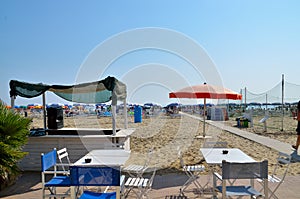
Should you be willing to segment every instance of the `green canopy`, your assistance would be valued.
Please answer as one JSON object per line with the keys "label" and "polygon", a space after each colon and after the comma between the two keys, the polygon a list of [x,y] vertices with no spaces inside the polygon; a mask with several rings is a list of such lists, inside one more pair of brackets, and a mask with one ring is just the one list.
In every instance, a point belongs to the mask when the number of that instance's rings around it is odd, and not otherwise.
{"label": "green canopy", "polygon": [[126,98],[126,85],[118,80],[114,77],[109,76],[103,80],[92,82],[73,85],[48,85],[40,83],[37,84],[24,82],[13,80],[10,81],[10,96],[19,96],[27,98],[31,98],[36,97],[42,94],[47,91],[50,91],[54,93],[58,96],[66,100],[71,102],[86,103],[104,103],[112,100],[112,105],[116,105],[118,101],[124,101]]}

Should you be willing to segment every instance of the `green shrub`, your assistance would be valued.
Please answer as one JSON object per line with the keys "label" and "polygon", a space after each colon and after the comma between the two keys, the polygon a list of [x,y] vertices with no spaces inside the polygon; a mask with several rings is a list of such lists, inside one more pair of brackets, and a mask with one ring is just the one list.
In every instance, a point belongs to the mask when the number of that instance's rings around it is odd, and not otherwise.
{"label": "green shrub", "polygon": [[11,174],[14,175],[18,173],[19,169],[17,165],[18,161],[24,157],[27,153],[22,151],[22,146],[27,143],[27,139],[29,132],[30,124],[31,120],[20,115],[20,114],[16,113],[11,110],[6,108],[4,104],[0,102],[0,182],[1,184],[6,181]]}

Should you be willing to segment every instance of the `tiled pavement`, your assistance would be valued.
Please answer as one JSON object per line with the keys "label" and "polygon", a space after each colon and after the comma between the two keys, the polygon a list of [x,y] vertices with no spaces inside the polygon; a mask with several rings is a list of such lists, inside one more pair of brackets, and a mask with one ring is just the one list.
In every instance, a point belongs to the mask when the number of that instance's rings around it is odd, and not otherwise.
{"label": "tiled pavement", "polygon": [[[0,198],[7,199],[37,199],[41,198],[41,194],[40,172],[26,172],[19,179],[16,184],[6,189],[0,193]],[[157,175],[154,180],[153,189],[149,193],[149,198],[154,199],[173,198],[177,198],[174,196],[179,196],[179,190],[181,186],[185,181],[187,179],[185,175],[177,173],[172,173],[174,174]],[[299,198],[300,176],[287,176],[285,182],[281,186],[278,191],[277,197],[287,199],[295,199]],[[191,192],[186,193],[187,198],[212,198],[212,194],[204,194],[200,195],[196,192],[194,192],[191,186]],[[208,180],[209,176],[201,176],[199,181],[203,184]],[[135,198],[131,193],[128,198]]]}

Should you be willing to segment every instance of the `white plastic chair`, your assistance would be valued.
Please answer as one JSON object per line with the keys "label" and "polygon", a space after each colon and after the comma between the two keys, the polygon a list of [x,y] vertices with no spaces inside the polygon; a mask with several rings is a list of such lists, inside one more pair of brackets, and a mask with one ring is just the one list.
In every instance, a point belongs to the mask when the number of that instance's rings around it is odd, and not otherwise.
{"label": "white plastic chair", "polygon": [[[149,149],[148,153],[145,159],[145,161],[143,165],[132,164],[125,167],[122,171],[127,173],[130,176],[125,181],[124,186],[126,190],[125,191],[123,195],[126,197],[132,191],[135,193],[138,198],[143,197],[143,196],[148,197],[147,194],[152,187],[153,180],[156,172],[156,166],[152,171],[149,167],[149,163],[150,163],[152,157],[153,149]],[[153,172],[150,178],[147,178],[143,177],[145,171],[149,172]]]}
{"label": "white plastic chair", "polygon": [[[277,159],[277,163],[275,166],[273,171],[271,175],[268,175],[268,179],[269,185],[268,189],[270,194],[269,193],[269,198],[273,198],[278,199],[278,198],[275,194],[275,193],[283,182],[288,171],[291,160],[291,156],[287,154],[280,152],[279,151]],[[278,173],[277,174],[279,168],[283,168],[284,170],[283,174],[279,176]],[[260,179],[257,180],[261,183],[262,183],[262,180]]]}
{"label": "white plastic chair", "polygon": [[186,175],[188,176],[188,180],[182,185],[180,189],[180,193],[183,194],[183,192],[187,190],[188,187],[192,184],[194,184],[199,191],[200,189],[200,192],[203,192],[204,188],[197,179],[200,178],[200,173],[204,171],[205,169],[204,165],[186,165],[184,162],[181,152],[182,151],[178,149],[178,158],[179,156],[181,166]]}
{"label": "white plastic chair", "polygon": [[69,157],[69,155],[67,151],[67,148],[63,148],[59,150],[57,150],[57,155],[60,163],[57,163],[57,166],[62,168],[62,170],[66,172],[67,175],[69,175],[69,167],[71,164]]}
{"label": "white plastic chair", "polygon": [[142,197],[150,198],[148,197],[148,193],[152,188],[153,182],[156,172],[157,168],[155,167],[153,168],[149,169],[148,167],[147,172],[152,172],[151,176],[149,178],[147,177],[129,177],[125,183],[125,185],[124,185],[128,190],[125,195],[125,197],[129,194],[129,190],[131,190],[136,194],[137,198],[144,198]]}

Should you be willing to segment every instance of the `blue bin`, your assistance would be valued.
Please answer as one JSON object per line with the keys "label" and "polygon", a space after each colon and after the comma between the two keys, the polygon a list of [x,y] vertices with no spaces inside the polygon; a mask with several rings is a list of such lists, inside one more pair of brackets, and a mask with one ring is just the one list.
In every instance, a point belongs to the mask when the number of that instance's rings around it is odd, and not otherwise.
{"label": "blue bin", "polygon": [[134,109],[134,122],[137,123],[141,123],[142,121],[142,107],[140,106],[135,106]]}

